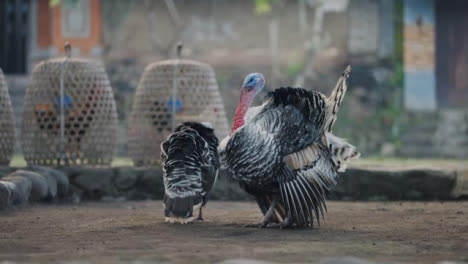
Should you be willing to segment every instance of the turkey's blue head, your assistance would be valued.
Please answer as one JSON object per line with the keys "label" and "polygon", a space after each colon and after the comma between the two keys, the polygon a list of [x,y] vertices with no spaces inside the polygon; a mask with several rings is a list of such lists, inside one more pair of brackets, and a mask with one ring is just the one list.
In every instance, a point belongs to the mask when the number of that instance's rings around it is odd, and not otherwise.
{"label": "turkey's blue head", "polygon": [[232,129],[230,135],[238,128],[244,124],[244,117],[248,109],[254,98],[263,88],[265,84],[265,79],[261,73],[251,73],[245,77],[244,81],[241,87],[241,91],[240,100],[235,113]]}
{"label": "turkey's blue head", "polygon": [[247,99],[247,98],[251,99],[263,89],[265,83],[265,79],[261,73],[251,73],[245,77],[243,84],[241,88],[241,100],[243,99]]}

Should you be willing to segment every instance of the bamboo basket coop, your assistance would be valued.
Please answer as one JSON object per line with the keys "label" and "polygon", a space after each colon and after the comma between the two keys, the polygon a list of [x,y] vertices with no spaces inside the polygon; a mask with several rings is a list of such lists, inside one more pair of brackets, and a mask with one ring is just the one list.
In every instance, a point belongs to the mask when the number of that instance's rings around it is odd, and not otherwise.
{"label": "bamboo basket coop", "polygon": [[[207,64],[195,61],[175,59],[150,64],[146,68],[138,86],[129,123],[129,154],[136,166],[149,166],[158,164],[160,159],[160,145],[168,136],[176,125],[186,121],[210,122],[218,138],[226,136],[228,132],[228,127],[224,108],[213,69]],[[176,112],[173,120],[173,112]]]}
{"label": "bamboo basket coop", "polygon": [[15,126],[14,117],[13,113],[12,106],[8,92],[8,88],[2,71],[0,68],[0,166],[4,166],[8,165],[12,157],[14,149],[15,141]]}
{"label": "bamboo basket coop", "polygon": [[54,59],[41,62],[35,66],[25,97],[22,125],[22,146],[25,159],[29,165],[84,165],[93,166],[110,165],[116,145],[117,129],[117,113],[113,93],[106,73],[102,65],[96,61],[69,57],[71,47],[66,48],[67,57]]}

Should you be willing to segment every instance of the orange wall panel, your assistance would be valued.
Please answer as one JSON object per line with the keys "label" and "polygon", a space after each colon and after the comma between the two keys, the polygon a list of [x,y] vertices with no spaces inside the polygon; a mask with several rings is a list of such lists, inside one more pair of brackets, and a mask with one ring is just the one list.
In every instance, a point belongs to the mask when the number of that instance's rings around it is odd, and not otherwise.
{"label": "orange wall panel", "polygon": [[52,16],[51,18],[52,13],[49,7],[49,0],[38,0],[37,3],[37,46],[40,48],[47,48],[51,46],[52,42],[52,32],[51,28]]}
{"label": "orange wall panel", "polygon": [[81,55],[89,55],[91,49],[100,45],[101,23],[101,9],[100,0],[90,0],[90,32],[89,37],[85,38],[65,38],[62,36],[61,19],[61,6],[59,5],[53,8],[52,7],[54,21],[53,26],[53,45],[62,55],[64,52],[64,44],[67,40],[71,43],[72,47],[79,48],[81,52]]}

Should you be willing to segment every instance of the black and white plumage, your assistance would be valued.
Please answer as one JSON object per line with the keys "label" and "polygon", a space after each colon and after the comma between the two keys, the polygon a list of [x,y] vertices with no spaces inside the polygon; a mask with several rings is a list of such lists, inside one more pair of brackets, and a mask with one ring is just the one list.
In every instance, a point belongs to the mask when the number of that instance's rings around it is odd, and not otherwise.
{"label": "black and white plumage", "polygon": [[220,164],[217,151],[218,141],[213,130],[209,125],[193,122],[185,122],[175,130],[161,146],[161,157],[163,162],[165,194],[164,201],[166,222],[172,222],[187,223],[193,220],[193,210],[199,208],[199,214],[198,219],[203,221],[202,214],[202,208],[207,202],[207,197],[215,182]]}
{"label": "black and white plumage", "polygon": [[348,161],[359,156],[357,149],[344,140],[333,135],[331,131],[346,90],[346,82],[350,69],[349,65],[340,78],[330,97],[326,97],[321,93],[300,88],[280,88],[268,94],[261,106],[248,108],[256,94],[263,88],[264,80],[261,74],[255,73],[247,76],[241,89],[241,98],[237,109],[231,134],[222,141],[219,148],[221,162],[231,177],[239,182],[242,188],[254,196],[265,217],[260,226],[264,227],[271,223],[281,223],[281,226],[312,226],[314,221],[318,222],[326,209],[325,198],[330,188],[336,184],[337,171],[343,170]]}

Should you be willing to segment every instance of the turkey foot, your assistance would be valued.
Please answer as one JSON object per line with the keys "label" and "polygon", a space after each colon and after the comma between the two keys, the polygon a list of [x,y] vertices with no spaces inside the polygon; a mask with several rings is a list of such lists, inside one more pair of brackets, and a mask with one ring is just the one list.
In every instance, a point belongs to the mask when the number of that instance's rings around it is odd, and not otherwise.
{"label": "turkey foot", "polygon": [[279,227],[281,229],[291,228],[292,226],[292,224],[289,217],[286,217],[282,223],[270,223],[269,222],[268,227],[273,228],[277,228]]}
{"label": "turkey foot", "polygon": [[271,219],[273,215],[274,210],[276,206],[276,200],[273,200],[273,201],[266,213],[264,217],[264,218],[260,224],[250,224],[243,226],[246,227],[254,227],[263,228],[268,227],[271,222]]}
{"label": "turkey foot", "polygon": [[285,229],[291,227],[292,227],[292,223],[290,219],[289,214],[280,225],[280,229]]}

